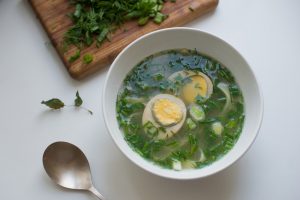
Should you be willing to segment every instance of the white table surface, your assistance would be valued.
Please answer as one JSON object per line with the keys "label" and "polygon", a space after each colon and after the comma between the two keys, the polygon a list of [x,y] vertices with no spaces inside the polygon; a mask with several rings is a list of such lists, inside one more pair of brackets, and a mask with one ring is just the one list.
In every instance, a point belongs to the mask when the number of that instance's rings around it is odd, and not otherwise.
{"label": "white table surface", "polygon": [[[42,155],[45,148],[54,141],[62,140],[76,144],[85,152],[90,162],[95,185],[108,200],[220,200],[254,200],[276,199],[300,200],[300,117],[300,89],[300,0],[227,0],[221,1],[217,10],[187,25],[189,27],[195,27],[212,33],[226,40],[239,50],[248,60],[259,80],[264,94],[265,106],[264,118],[260,133],[252,147],[242,159],[224,171],[204,179],[191,181],[174,181],[152,175],[136,166],[124,157],[114,144],[105,127],[101,107],[103,84],[107,69],[79,82],[70,78],[53,47],[45,44],[49,40],[26,0],[0,0],[0,137],[0,200],[16,199],[20,200],[51,199],[69,200],[80,199],[95,199],[92,195],[62,189],[51,182],[45,173],[42,164]],[[93,117],[83,111],[77,111],[69,108],[56,112],[49,111],[40,104],[41,100],[58,97],[71,104],[78,88],[86,106],[94,111]]]}

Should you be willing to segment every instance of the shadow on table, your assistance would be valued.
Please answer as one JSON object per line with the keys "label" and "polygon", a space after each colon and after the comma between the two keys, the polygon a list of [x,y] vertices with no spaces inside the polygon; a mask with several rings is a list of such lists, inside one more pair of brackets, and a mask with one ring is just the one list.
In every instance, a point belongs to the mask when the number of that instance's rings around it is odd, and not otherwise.
{"label": "shadow on table", "polygon": [[[107,194],[109,199],[118,199],[121,195],[124,200],[130,200],[134,199],[147,200],[163,200],[167,199],[178,200],[193,200],[197,199],[222,200],[231,200],[237,191],[235,189],[238,185],[238,178],[241,174],[241,169],[238,162],[227,169],[214,175],[199,180],[181,181],[173,180],[159,177],[151,174],[141,169],[122,156],[121,158],[116,154],[116,158],[111,160],[111,163],[106,163],[107,169],[104,169],[110,177],[105,177],[105,182],[107,186],[116,188],[114,193]],[[113,174],[113,177],[110,176]]]}
{"label": "shadow on table", "polygon": [[[149,178],[149,182],[144,180],[143,176],[136,176],[134,180],[136,181],[137,192],[140,197],[139,199],[148,200],[155,199],[160,200],[158,199],[187,200],[203,199],[216,200],[228,200],[232,199],[232,195],[236,184],[236,177],[239,176],[239,168],[237,164],[227,170],[206,178],[200,180],[182,181],[170,180],[157,177],[158,178]],[[142,188],[152,188],[150,189],[144,189]]]}

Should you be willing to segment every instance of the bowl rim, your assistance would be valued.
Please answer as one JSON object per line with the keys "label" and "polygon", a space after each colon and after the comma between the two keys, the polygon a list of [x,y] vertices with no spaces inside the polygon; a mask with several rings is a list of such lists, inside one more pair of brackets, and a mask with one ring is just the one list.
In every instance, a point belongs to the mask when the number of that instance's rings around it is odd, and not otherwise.
{"label": "bowl rim", "polygon": [[[200,30],[196,28],[182,27],[173,27],[171,28],[166,28],[154,31],[146,34],[138,38],[125,47],[118,55],[110,66],[105,78],[102,94],[102,111],[106,127],[109,133],[115,144],[125,157],[133,163],[138,166],[142,169],[152,174],[162,177],[175,180],[191,180],[203,178],[216,174],[231,166],[243,157],[248,151],[255,141],[257,137],[262,124],[264,111],[264,100],[262,90],[260,85],[260,81],[258,79],[249,63],[241,53],[233,46],[229,43],[217,36],[209,32]],[[244,150],[236,159],[226,164],[215,170],[204,175],[196,175],[192,177],[177,177],[163,174],[147,168],[140,163],[130,158],[126,151],[120,147],[117,141],[117,138],[112,134],[113,130],[108,124],[109,124],[107,113],[105,95],[108,89],[108,85],[107,83],[112,73],[113,68],[115,68],[115,64],[120,58],[123,54],[126,51],[140,41],[154,34],[158,34],[162,32],[166,32],[167,31],[192,31],[201,33],[206,34],[215,39],[219,40],[229,46],[239,56],[243,59],[248,66],[249,70],[252,74],[255,81],[257,85],[257,90],[260,102],[259,112],[257,117],[259,118],[255,130],[255,134],[248,146]]]}

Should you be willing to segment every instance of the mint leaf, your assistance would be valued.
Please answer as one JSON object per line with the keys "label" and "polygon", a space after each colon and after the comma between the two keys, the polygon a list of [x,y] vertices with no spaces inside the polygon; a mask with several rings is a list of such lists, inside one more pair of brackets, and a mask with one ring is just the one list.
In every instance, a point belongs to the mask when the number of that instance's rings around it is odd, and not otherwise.
{"label": "mint leaf", "polygon": [[59,109],[64,107],[65,105],[60,99],[54,98],[46,101],[42,101],[41,104],[43,104],[49,107],[50,108],[55,109]]}
{"label": "mint leaf", "polygon": [[74,101],[76,107],[78,107],[82,105],[83,101],[80,96],[78,90],[76,93],[76,99]]}

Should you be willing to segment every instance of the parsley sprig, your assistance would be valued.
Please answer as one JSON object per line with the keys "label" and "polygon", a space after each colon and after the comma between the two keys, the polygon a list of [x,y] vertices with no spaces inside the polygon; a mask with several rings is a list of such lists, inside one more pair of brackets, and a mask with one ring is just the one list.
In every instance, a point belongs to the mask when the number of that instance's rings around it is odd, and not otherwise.
{"label": "parsley sprig", "polygon": [[45,101],[44,100],[40,103],[54,110],[58,110],[66,106],[68,106],[77,107],[85,110],[91,114],[92,116],[93,114],[94,113],[90,110],[84,107],[82,107],[83,101],[79,94],[78,90],[76,93],[75,101],[74,99],[74,105],[65,105],[65,103],[61,100],[57,98],[53,98]]}

